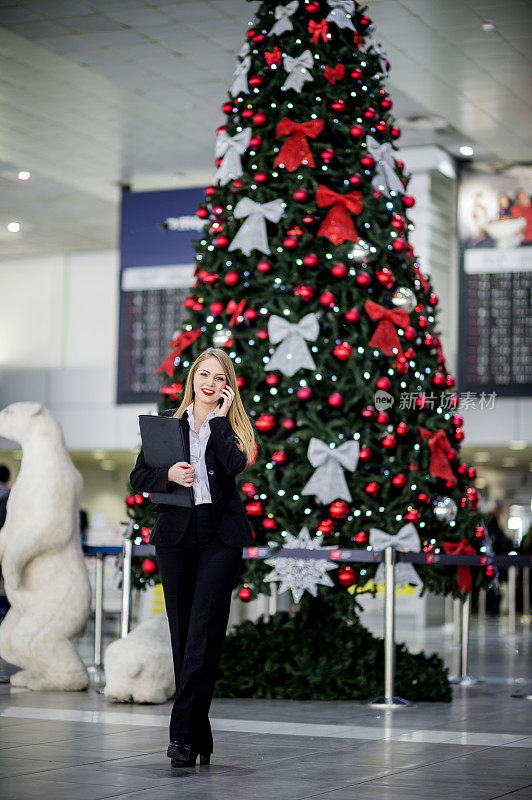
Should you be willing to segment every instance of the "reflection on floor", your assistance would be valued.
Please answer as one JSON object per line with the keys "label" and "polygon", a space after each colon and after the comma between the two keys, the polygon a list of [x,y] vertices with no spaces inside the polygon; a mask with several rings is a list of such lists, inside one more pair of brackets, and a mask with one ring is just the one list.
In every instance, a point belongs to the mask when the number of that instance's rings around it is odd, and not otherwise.
{"label": "reflection on floor", "polygon": [[[110,703],[94,689],[80,693],[41,693],[10,689],[9,684],[0,685],[0,795],[3,800],[98,800],[102,798],[134,798],[138,800],[272,800],[442,800],[532,800],[532,702],[524,697],[532,692],[530,665],[531,627],[519,628],[516,637],[508,637],[504,622],[489,621],[483,626],[472,625],[470,673],[482,681],[467,688],[456,687],[452,704],[421,704],[416,707],[383,712],[356,702],[312,702],[215,699],[211,711],[215,748],[211,766],[173,770],[165,754],[170,703],[163,706],[138,706]],[[411,647],[442,653],[452,672],[457,672],[457,655],[449,628],[435,628],[408,635]],[[90,639],[79,642],[82,653],[90,660]]]}

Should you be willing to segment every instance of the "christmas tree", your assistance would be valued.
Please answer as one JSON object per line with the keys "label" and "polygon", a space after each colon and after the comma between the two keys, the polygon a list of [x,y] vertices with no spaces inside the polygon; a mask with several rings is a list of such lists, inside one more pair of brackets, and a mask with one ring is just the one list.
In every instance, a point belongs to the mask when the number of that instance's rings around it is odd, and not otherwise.
{"label": "christmas tree", "polygon": [[[196,247],[195,282],[185,303],[189,314],[159,370],[165,378],[161,408],[178,406],[187,368],[206,347],[222,347],[233,358],[244,403],[257,431],[258,455],[239,478],[257,545],[381,549],[391,542],[432,555],[441,552],[478,552],[487,534],[479,512],[474,469],[458,459],[463,432],[454,378],[448,372],[439,337],[436,296],[409,243],[409,209],[414,205],[404,164],[396,158],[397,127],[385,83],[389,65],[375,37],[373,25],[364,8],[348,0],[294,0],[284,6],[262,1],[241,51],[215,143],[217,175],[197,213],[206,223]],[[344,622],[360,627],[355,614],[356,594],[372,589],[378,565],[350,565],[328,561],[246,560],[240,595],[244,601],[269,590],[272,581],[291,589],[305,623],[306,639],[319,646],[324,624],[353,635]],[[409,567],[403,579],[435,592],[460,596],[487,579],[484,572],[428,565]],[[229,637],[223,665],[225,691],[231,695],[231,657],[238,675],[257,626],[247,622]],[[149,536],[152,508],[146,496],[129,497],[137,542]],[[440,661],[435,659],[425,665],[433,679],[423,696],[446,699],[450,696]],[[150,558],[136,569],[141,581],[157,578]],[[277,621],[260,622],[266,635],[280,629]],[[273,684],[266,679],[260,696],[277,696]],[[366,648],[380,647],[364,630]],[[350,687],[350,696],[363,695],[365,687]],[[345,674],[354,669],[351,655],[345,661]],[[309,670],[315,670],[315,659],[308,657]]]}

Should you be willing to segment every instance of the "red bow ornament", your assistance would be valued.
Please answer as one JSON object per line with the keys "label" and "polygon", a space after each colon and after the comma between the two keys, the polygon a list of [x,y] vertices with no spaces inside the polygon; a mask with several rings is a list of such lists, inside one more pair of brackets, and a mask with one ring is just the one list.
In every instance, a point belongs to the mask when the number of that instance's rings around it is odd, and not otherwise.
{"label": "red bow ornament", "polygon": [[180,355],[182,351],[191,345],[201,334],[201,329],[195,329],[191,331],[183,331],[174,339],[170,343],[170,347],[175,346],[173,350],[169,353],[160,365],[154,372],[165,372],[169,377],[173,376],[175,368],[175,358]]}
{"label": "red bow ornament", "polygon": [[320,208],[332,207],[321,224],[317,234],[328,238],[333,244],[338,245],[347,240],[358,242],[359,238],[349,213],[358,214],[362,211],[361,192],[353,192],[343,195],[337,193],[323,185],[319,185],[316,194],[316,202]]}
{"label": "red bow ornament", "polygon": [[327,81],[330,85],[335,83],[336,80],[340,80],[344,78],[345,72],[345,68],[343,64],[339,64],[333,68],[326,66],[324,69],[324,75]]}
{"label": "red bow ornament", "polygon": [[456,485],[457,480],[450,467],[450,458],[454,456],[455,452],[450,443],[444,430],[440,429],[436,432],[432,432],[425,428],[420,426],[420,432],[423,439],[428,440],[429,449],[431,453],[429,471],[433,477],[439,477]]}
{"label": "red bow ornament", "polygon": [[379,322],[368,345],[377,349],[389,356],[396,356],[400,357],[404,355],[396,328],[398,327],[405,328],[409,326],[410,320],[408,313],[403,309],[388,309],[378,304],[371,300],[366,300],[365,309],[371,319]]}
{"label": "red bow ornament", "polygon": [[310,21],[308,27],[308,32],[311,33],[311,42],[317,44],[320,38],[321,37],[326,44],[327,38],[328,24],[326,19],[322,19],[319,23],[313,20]]}
{"label": "red bow ornament", "polygon": [[290,137],[283,144],[274,162],[274,166],[284,165],[288,171],[292,172],[302,165],[314,167],[315,163],[308,145],[307,137],[314,139],[322,132],[324,125],[323,119],[312,120],[301,123],[297,123],[285,116],[276,126],[276,136],[286,136]]}
{"label": "red bow ornament", "polygon": [[264,56],[268,67],[272,67],[272,65],[278,66],[281,62],[281,52],[278,46],[274,46],[273,51],[269,52],[265,51]]}
{"label": "red bow ornament", "polygon": [[[465,538],[458,542],[443,542],[443,548],[445,553],[451,555],[478,555],[474,549]],[[469,566],[465,565],[457,566],[457,585],[460,592],[468,595],[472,589],[472,578]]]}
{"label": "red bow ornament", "polygon": [[238,304],[234,300],[230,300],[226,308],[226,313],[231,316],[227,324],[231,327],[234,325],[238,318],[242,313],[246,305],[246,300],[241,300]]}

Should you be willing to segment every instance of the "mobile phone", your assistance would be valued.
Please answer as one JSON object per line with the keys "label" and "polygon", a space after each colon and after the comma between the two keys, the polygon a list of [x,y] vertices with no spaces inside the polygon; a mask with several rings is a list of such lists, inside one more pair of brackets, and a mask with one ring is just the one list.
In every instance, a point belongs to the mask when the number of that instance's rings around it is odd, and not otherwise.
{"label": "mobile phone", "polygon": [[218,401],[218,407],[221,407],[223,405],[224,399],[223,397],[220,397]]}

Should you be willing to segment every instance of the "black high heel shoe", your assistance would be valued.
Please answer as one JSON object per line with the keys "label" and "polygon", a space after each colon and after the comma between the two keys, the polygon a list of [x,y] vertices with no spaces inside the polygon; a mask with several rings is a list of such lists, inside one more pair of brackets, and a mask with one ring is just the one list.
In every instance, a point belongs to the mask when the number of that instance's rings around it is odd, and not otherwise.
{"label": "black high heel shoe", "polygon": [[[192,749],[190,745],[183,741],[177,741],[170,742],[167,752],[167,756],[171,759],[171,767],[186,767],[195,766],[198,752]],[[210,764],[210,753],[199,753],[200,757],[200,765],[206,765]]]}

